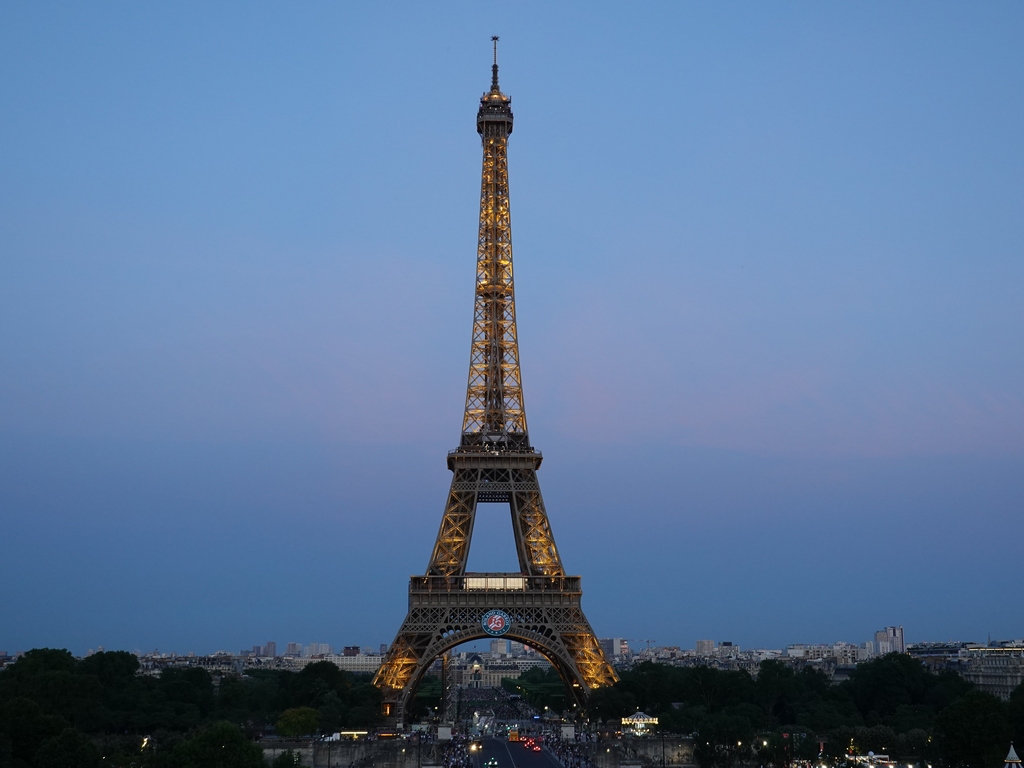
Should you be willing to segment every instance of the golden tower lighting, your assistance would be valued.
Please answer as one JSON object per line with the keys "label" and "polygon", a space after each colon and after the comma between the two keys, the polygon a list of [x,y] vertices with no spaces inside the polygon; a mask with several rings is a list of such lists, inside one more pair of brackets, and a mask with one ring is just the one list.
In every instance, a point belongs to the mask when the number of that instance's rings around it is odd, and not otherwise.
{"label": "golden tower lighting", "polygon": [[[476,121],[483,152],[474,313],[466,402],[460,445],[448,454],[447,465],[453,476],[445,510],[426,574],[410,578],[409,611],[373,683],[383,691],[385,714],[402,719],[424,673],[434,661],[456,645],[481,638],[502,637],[523,642],[543,654],[560,674],[577,706],[585,706],[588,692],[617,680],[582,610],[580,576],[566,576],[553,536],[536,474],[543,458],[530,444],[524,407],[516,325],[509,195],[507,148],[513,122],[510,97],[501,92],[498,81],[497,40],[495,36],[491,89],[482,95]],[[508,503],[520,568],[517,573],[467,573],[466,569],[478,503]]]}

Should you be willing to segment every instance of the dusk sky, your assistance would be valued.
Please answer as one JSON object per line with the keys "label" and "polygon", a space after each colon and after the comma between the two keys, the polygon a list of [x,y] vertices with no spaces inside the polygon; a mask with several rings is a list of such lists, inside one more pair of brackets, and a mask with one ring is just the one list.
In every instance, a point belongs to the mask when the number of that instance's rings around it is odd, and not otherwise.
{"label": "dusk sky", "polygon": [[[539,477],[566,570],[583,576],[583,605],[596,633],[690,647],[700,637],[765,648],[800,642],[865,641],[886,624],[904,624],[908,641],[1024,637],[1024,12],[1021,2],[955,3],[46,3],[0,4],[0,650],[52,647],[209,652],[288,642],[375,645],[392,640],[406,612],[408,575],[425,571],[450,482],[444,455],[458,444],[469,356],[481,156],[475,110],[490,81],[491,35],[500,35],[501,84],[516,114],[509,156],[521,360],[531,439],[545,457]],[[481,506],[470,564],[473,570],[517,569],[507,506]]]}

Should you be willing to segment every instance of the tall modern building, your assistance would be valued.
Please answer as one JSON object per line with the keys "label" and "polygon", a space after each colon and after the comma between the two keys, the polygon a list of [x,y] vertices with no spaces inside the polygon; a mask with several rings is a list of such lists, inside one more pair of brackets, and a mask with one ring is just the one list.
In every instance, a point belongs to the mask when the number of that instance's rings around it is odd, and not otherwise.
{"label": "tall modern building", "polygon": [[601,638],[598,642],[607,658],[619,657],[628,654],[628,645],[627,641],[621,638]]}
{"label": "tall modern building", "polygon": [[904,632],[902,626],[889,626],[875,633],[874,650],[877,655],[884,655],[890,653],[906,653],[906,648],[904,640]]}
{"label": "tall modern building", "polygon": [[695,648],[697,656],[712,656],[715,649],[715,640],[697,640]]}
{"label": "tall modern building", "polygon": [[508,640],[502,639],[496,639],[490,641],[490,651],[492,655],[508,655]]}

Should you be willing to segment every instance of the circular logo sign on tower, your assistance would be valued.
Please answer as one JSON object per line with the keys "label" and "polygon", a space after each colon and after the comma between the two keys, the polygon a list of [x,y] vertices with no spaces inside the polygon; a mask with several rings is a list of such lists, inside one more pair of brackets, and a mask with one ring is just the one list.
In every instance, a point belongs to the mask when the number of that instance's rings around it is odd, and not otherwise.
{"label": "circular logo sign on tower", "polygon": [[512,620],[510,616],[504,611],[495,609],[487,612],[483,615],[481,622],[484,631],[489,635],[497,637],[501,636],[507,633],[511,626]]}

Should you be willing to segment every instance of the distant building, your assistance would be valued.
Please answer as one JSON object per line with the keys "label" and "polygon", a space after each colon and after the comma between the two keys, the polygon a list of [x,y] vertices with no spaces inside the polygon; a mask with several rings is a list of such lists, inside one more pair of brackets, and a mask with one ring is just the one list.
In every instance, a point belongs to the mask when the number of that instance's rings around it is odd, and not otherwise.
{"label": "distant building", "polygon": [[300,656],[302,653],[302,645],[298,643],[290,642],[286,646],[285,656]]}
{"label": "distant building", "polygon": [[833,662],[838,666],[848,666],[855,665],[860,661],[867,659],[870,655],[865,648],[840,641],[831,645],[823,644],[795,644],[788,646],[785,652],[785,657],[792,659],[798,659],[808,661],[828,660]]}
{"label": "distant building", "polygon": [[343,646],[342,656],[347,657],[352,657],[360,655],[360,646]]}
{"label": "distant building", "polygon": [[845,666],[855,665],[859,662],[867,659],[869,655],[864,648],[851,644],[843,642],[838,642],[832,645],[833,653],[833,657],[838,665]]}
{"label": "distant building", "polygon": [[379,652],[382,656],[386,654],[387,652],[388,647],[386,643],[381,643],[379,647]]}
{"label": "distant building", "polygon": [[531,654],[520,657],[513,658],[508,662],[521,672],[535,668],[540,668],[545,669],[551,666],[549,661],[539,654]]}
{"label": "distant building", "polygon": [[943,671],[954,671],[961,674],[965,659],[961,659],[961,651],[970,648],[985,648],[986,646],[980,644],[968,642],[926,642],[907,645],[907,653],[911,656],[924,664],[931,672],[936,673]]}
{"label": "distant building", "polygon": [[503,662],[494,660],[486,661],[478,654],[471,654],[467,660],[461,660],[457,663],[449,667],[449,679],[451,684],[458,687],[479,688],[499,687],[503,679],[516,679],[521,675],[521,669],[515,664],[507,661]]}
{"label": "distant building", "polygon": [[353,654],[351,655],[343,653],[342,655],[332,654],[327,656],[326,660],[332,662],[342,670],[354,673],[375,673],[381,666],[384,656],[376,654]]}
{"label": "distant building", "polygon": [[490,641],[490,652],[492,656],[505,656],[509,654],[508,645],[508,640],[504,639],[494,639]]}
{"label": "distant building", "polygon": [[601,638],[598,641],[605,654],[609,659],[627,655],[629,653],[627,640],[620,638]]}
{"label": "distant building", "polygon": [[874,646],[874,652],[878,655],[885,655],[889,653],[905,653],[907,648],[905,647],[903,626],[889,626],[875,633]]}
{"label": "distant building", "polygon": [[651,654],[658,662],[670,661],[687,657],[693,655],[688,651],[684,652],[679,646],[667,646],[665,647],[658,647],[651,649]]}
{"label": "distant building", "polygon": [[262,649],[262,656],[267,657],[273,658],[277,656],[276,649],[276,642],[272,641],[268,641],[268,642]]}
{"label": "distant building", "polygon": [[1000,646],[976,647],[966,647],[961,649],[959,653],[960,666],[958,670],[963,677],[981,690],[994,695],[1004,700],[1008,700],[1012,691],[1024,681],[1024,640],[1019,644],[1005,644]]}
{"label": "distant building", "polygon": [[798,659],[815,658],[821,658],[821,655],[815,655],[816,650],[824,646],[809,646],[806,644],[792,644],[786,647],[785,656],[788,658]]}
{"label": "distant building", "polygon": [[721,641],[716,648],[716,655],[723,656],[733,656],[739,654],[740,650],[740,646],[736,645],[730,641]]}
{"label": "distant building", "polygon": [[699,656],[709,656],[713,655],[715,648],[715,642],[712,640],[696,640],[696,654]]}

